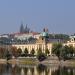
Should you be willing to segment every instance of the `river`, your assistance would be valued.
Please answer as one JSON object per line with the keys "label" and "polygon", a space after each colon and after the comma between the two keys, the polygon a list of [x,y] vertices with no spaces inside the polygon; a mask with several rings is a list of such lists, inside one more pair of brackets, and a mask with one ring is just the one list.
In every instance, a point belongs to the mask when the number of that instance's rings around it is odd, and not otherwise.
{"label": "river", "polygon": [[41,65],[43,64],[35,65],[20,65],[22,64],[17,65],[5,64],[0,64],[0,75],[75,75],[75,67],[68,67],[62,66],[48,65]]}

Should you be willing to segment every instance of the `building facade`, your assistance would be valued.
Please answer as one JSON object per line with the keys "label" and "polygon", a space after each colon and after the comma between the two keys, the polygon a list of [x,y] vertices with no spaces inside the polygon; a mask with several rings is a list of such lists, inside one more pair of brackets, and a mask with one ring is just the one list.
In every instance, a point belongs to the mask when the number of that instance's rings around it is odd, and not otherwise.
{"label": "building facade", "polygon": [[65,45],[75,47],[75,36],[73,34],[71,37],[70,35],[70,40],[63,44]]}
{"label": "building facade", "polygon": [[[43,32],[39,33],[32,32],[28,32],[22,33],[23,32],[13,34],[11,35],[2,35],[0,36],[0,40],[1,46],[0,44],[1,48],[2,46],[10,50],[10,47],[16,47],[18,50],[20,48],[22,51],[23,53],[26,47],[27,48],[29,53],[30,53],[33,48],[35,51],[35,55],[36,55],[38,50],[41,48],[42,52],[45,53],[45,50],[48,49],[49,51],[50,56],[52,53],[52,49],[53,43],[61,42],[61,39],[52,39],[48,37],[48,29],[46,29],[44,28]],[[75,36],[71,36],[69,41],[68,41],[65,43],[62,42],[63,45],[66,45],[75,47]],[[21,25],[21,32],[23,28]],[[27,28],[27,26],[25,30],[29,29]],[[3,45],[2,43],[3,41]]]}
{"label": "building facade", "polygon": [[52,43],[48,42],[47,42],[45,37],[41,36],[42,37],[38,37],[40,38],[35,40],[34,38],[32,41],[28,41],[23,43],[18,44],[20,43],[13,43],[12,46],[14,47],[15,46],[18,50],[18,48],[22,49],[22,52],[24,52],[25,48],[27,48],[29,53],[30,53],[33,48],[35,50],[35,54],[37,54],[37,51],[40,47],[43,53],[45,53],[45,50],[48,49],[51,55]]}

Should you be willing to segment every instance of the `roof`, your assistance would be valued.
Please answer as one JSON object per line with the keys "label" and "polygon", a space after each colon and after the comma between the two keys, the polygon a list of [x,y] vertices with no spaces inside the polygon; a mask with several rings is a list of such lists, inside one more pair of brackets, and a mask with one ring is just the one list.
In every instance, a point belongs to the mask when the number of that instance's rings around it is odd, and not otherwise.
{"label": "roof", "polygon": [[36,35],[40,33],[36,32],[24,33],[16,32],[18,33],[13,33],[9,35],[20,35],[27,34],[31,34]]}

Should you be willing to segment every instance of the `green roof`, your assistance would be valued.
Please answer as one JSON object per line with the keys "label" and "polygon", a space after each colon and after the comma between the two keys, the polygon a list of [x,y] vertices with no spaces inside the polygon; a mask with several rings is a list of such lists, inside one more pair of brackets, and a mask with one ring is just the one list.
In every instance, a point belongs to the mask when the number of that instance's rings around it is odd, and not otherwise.
{"label": "green roof", "polygon": [[43,32],[42,31],[41,36],[48,36],[48,33],[47,32]]}

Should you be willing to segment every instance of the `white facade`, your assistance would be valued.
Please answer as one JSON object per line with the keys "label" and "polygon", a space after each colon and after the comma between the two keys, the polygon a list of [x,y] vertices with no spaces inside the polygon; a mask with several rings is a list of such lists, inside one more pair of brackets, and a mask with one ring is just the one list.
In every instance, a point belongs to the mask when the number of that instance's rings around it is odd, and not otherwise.
{"label": "white facade", "polygon": [[38,34],[30,33],[22,33],[24,34],[21,33],[19,34],[15,34],[14,38],[20,39],[21,40],[25,40],[31,37],[34,38],[39,39],[40,35],[41,34],[36,33]]}
{"label": "white facade", "polygon": [[25,40],[31,37],[32,37],[34,36],[30,33],[26,33],[28,34],[25,33],[23,34],[17,34],[13,37],[21,40]]}
{"label": "white facade", "polygon": [[70,36],[70,40],[68,41],[66,41],[68,42],[63,44],[65,45],[75,47],[75,36]]}

